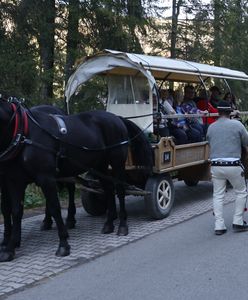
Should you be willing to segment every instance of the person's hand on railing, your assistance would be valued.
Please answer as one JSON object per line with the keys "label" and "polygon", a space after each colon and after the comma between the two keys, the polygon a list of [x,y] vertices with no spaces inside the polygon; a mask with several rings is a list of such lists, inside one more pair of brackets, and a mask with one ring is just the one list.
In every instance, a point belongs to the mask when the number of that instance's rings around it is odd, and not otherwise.
{"label": "person's hand on railing", "polygon": [[241,121],[240,112],[239,110],[233,110],[233,112],[231,114],[231,118],[234,119]]}
{"label": "person's hand on railing", "polygon": [[239,116],[240,115],[240,111],[238,110],[233,110],[232,114],[235,116]]}
{"label": "person's hand on railing", "polygon": [[208,110],[200,110],[200,113],[204,115],[207,115],[209,113]]}

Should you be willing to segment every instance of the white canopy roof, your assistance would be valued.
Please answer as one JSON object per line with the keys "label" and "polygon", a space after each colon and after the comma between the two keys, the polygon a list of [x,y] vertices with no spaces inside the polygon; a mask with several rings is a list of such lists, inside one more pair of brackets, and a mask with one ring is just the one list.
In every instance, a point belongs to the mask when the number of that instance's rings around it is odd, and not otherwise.
{"label": "white canopy roof", "polygon": [[69,79],[65,91],[66,100],[68,102],[70,98],[75,92],[78,86],[79,86],[97,74],[103,74],[134,75],[141,72],[147,79],[152,89],[155,83],[154,77],[156,79],[196,83],[201,81],[200,76],[204,80],[210,77],[213,78],[218,78],[240,80],[248,81],[248,75],[243,72],[226,68],[197,63],[183,60],[179,60],[162,57],[127,53],[107,49],[102,52],[93,56],[86,58]]}
{"label": "white canopy roof", "polygon": [[65,91],[66,101],[68,102],[70,98],[75,92],[79,86],[93,77],[98,74],[103,74],[110,73],[108,74],[129,75],[134,75],[140,73],[144,75],[148,80],[149,84],[152,90],[156,82],[154,78],[142,65],[132,61],[126,56],[122,53],[118,54],[106,53],[103,52],[91,57],[86,58],[83,63],[79,65],[79,66],[69,79]]}

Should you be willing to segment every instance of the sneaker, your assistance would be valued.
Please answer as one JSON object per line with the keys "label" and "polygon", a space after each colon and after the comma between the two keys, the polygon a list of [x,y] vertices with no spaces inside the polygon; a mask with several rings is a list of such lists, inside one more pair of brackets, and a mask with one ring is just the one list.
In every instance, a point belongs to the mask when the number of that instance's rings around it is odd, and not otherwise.
{"label": "sneaker", "polygon": [[219,230],[215,230],[215,235],[224,235],[222,234],[226,233],[227,230],[226,229],[223,229]]}
{"label": "sneaker", "polygon": [[244,221],[243,225],[234,224],[232,225],[233,229],[235,232],[239,232],[248,231],[248,226]]}

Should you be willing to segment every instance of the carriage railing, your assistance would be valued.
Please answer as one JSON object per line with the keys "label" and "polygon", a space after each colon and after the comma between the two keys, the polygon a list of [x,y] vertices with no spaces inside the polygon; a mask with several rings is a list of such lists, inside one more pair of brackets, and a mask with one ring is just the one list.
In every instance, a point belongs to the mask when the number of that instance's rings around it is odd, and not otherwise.
{"label": "carriage railing", "polygon": [[[187,119],[196,118],[204,118],[213,117],[217,117],[220,115],[217,113],[210,113],[202,114],[204,113],[192,114],[173,114],[159,115],[159,113],[158,112],[158,116],[162,118],[163,119],[172,119],[189,118]],[[234,117],[237,116],[248,116],[248,111],[238,111],[236,112],[232,112],[230,115]]]}

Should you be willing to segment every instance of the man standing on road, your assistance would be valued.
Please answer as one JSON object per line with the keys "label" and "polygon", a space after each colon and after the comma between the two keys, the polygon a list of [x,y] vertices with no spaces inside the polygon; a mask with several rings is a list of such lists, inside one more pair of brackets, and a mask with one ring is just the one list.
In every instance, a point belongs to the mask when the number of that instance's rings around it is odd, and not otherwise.
{"label": "man standing on road", "polygon": [[228,180],[232,185],[236,195],[235,210],[233,218],[233,231],[248,231],[248,225],[244,222],[243,217],[244,209],[246,204],[247,196],[246,181],[245,183],[244,171],[240,162],[241,156],[242,146],[248,146],[248,134],[242,123],[236,120],[230,119],[230,114],[232,110],[231,106],[226,101],[220,101],[217,108],[219,113],[219,119],[209,126],[207,133],[207,140],[209,141],[210,149],[211,171],[213,186],[213,204],[215,219],[215,235],[221,235],[226,232],[226,228],[223,216],[223,206],[226,187],[226,181]]}

